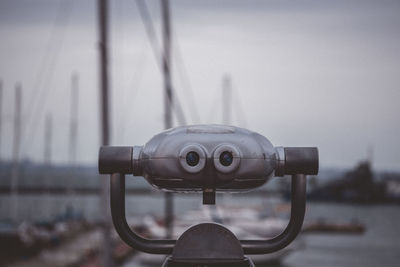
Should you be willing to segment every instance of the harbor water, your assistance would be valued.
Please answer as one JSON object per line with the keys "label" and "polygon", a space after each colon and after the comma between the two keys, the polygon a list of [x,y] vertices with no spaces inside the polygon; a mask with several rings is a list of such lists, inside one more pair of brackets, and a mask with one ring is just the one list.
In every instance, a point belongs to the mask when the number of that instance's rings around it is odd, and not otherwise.
{"label": "harbor water", "polygon": [[309,266],[319,266],[368,267],[383,266],[392,267],[399,266],[400,258],[400,227],[400,206],[375,205],[371,206],[342,204],[310,203],[309,202],[305,219],[309,221],[320,218],[333,221],[343,221],[356,220],[362,223],[366,226],[366,230],[364,234],[359,235],[343,234],[303,234],[305,242],[305,247],[291,254],[284,261],[284,266],[302,267]]}
{"label": "harbor water", "polygon": [[[400,260],[400,205],[365,205],[338,203],[308,202],[305,223],[320,221],[335,223],[341,223],[358,222],[365,225],[366,230],[363,234],[313,233],[301,233],[302,245],[283,259],[280,266],[294,267],[311,266],[347,266],[351,267],[382,266],[397,267]],[[87,220],[95,220],[101,216],[102,208],[96,195],[78,195],[73,197],[50,195],[46,196],[40,195],[22,195],[19,200],[19,216],[23,216],[27,221],[35,221],[53,217],[63,213],[68,205],[73,207],[74,212],[81,213]],[[216,202],[222,206],[254,207],[268,214],[272,214],[275,207],[288,202],[276,197],[257,197],[246,194],[237,194],[233,195],[219,195]],[[163,217],[163,194],[156,194],[127,197],[126,206],[128,216],[142,217],[147,214],[158,217]],[[177,219],[187,211],[199,209],[201,205],[201,195],[178,194],[174,200],[175,215]],[[1,214],[3,221],[7,216],[8,196],[0,196]],[[124,266],[144,266],[135,255],[126,261]],[[282,213],[288,215],[288,209]]]}
{"label": "harbor water", "polygon": [[[371,206],[330,203],[312,203],[308,203],[305,222],[323,219],[326,221],[341,222],[357,221],[366,225],[366,231],[362,234],[332,234],[302,233],[301,236],[303,245],[301,247],[290,254],[279,263],[271,266],[298,267],[320,266],[329,267],[377,267],[381,266],[390,267],[395,267],[399,266],[400,258],[400,206],[389,205],[375,205]],[[139,262],[134,257],[123,266],[144,266]]]}

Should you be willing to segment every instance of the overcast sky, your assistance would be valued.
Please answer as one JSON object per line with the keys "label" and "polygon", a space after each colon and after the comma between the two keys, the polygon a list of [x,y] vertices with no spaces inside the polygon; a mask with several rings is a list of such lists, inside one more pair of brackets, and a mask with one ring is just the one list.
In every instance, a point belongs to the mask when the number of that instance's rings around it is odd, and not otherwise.
{"label": "overcast sky", "polygon": [[[222,123],[222,76],[227,73],[232,76],[233,96],[232,124],[248,128],[264,135],[275,145],[294,146],[318,146],[320,150],[321,167],[349,167],[366,158],[368,149],[373,147],[373,167],[382,170],[400,170],[400,106],[400,1],[201,1],[171,1],[173,36],[173,72],[174,86],[189,123]],[[61,164],[68,160],[68,142],[71,76],[73,72],[79,73],[79,136],[78,161],[95,164],[99,145],[99,112],[96,8],[95,1],[21,1],[1,0],[0,5],[0,78],[4,84],[0,154],[4,158],[11,158],[13,133],[14,86],[19,81],[23,88],[23,130],[22,157],[28,157],[39,162],[43,160],[44,118],[50,113],[53,118],[52,160]],[[111,54],[110,58],[112,122],[112,143],[120,145],[141,145],[163,129],[162,77],[147,37],[135,1],[111,1],[110,14]],[[161,44],[160,25],[160,9],[158,1],[146,1],[157,31],[158,43]],[[199,114],[200,120],[196,118],[195,108]]]}

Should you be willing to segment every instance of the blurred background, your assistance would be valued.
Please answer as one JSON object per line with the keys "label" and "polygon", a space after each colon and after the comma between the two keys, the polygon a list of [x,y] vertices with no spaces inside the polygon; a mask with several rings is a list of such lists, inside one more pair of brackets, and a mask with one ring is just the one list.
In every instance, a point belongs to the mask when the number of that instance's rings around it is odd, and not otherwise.
{"label": "blurred background", "polygon": [[[320,171],[318,176],[309,178],[307,213],[302,233],[291,246],[279,253],[254,257],[256,266],[398,266],[400,247],[400,152],[400,106],[400,2],[388,0],[312,1],[253,1],[114,0],[105,6],[107,16],[101,16],[99,1],[55,0],[1,0],[0,8],[0,266],[160,266],[164,258],[138,253],[125,246],[113,230],[107,239],[108,202],[102,201],[101,192],[107,177],[99,177],[97,170],[98,150],[101,144],[122,145],[142,145],[166,127],[165,81],[170,79],[172,126],[191,124],[229,124],[250,129],[264,135],[276,146],[318,146],[320,155]],[[261,188],[248,193],[218,196],[216,208],[201,207],[201,195],[173,194],[173,232],[176,237],[190,225],[202,220],[223,222],[241,238],[273,236],[284,228],[290,212],[289,193],[291,181],[287,178],[275,178]],[[151,188],[142,177],[127,177],[127,213],[131,225],[144,235],[162,238],[165,234],[164,195]],[[104,139],[102,116],[100,67],[101,29],[108,32],[107,46],[109,138]],[[102,29],[101,18],[107,20]]]}

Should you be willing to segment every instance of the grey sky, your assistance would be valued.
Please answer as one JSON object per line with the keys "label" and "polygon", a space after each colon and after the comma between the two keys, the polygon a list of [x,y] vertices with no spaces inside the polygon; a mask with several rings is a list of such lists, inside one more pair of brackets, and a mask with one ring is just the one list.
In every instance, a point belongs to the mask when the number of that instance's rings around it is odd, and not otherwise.
{"label": "grey sky", "polygon": [[[235,98],[234,105],[241,104],[244,113],[233,112],[233,123],[259,132],[269,138],[274,145],[315,145],[320,147],[321,167],[348,167],[365,158],[369,146],[374,148],[374,168],[400,170],[400,128],[399,124],[400,74],[400,1],[175,1],[171,0],[174,32],[174,84],[185,111],[189,113],[191,102],[185,84],[180,77],[179,54],[183,58],[202,123],[221,123],[221,79],[226,72],[232,75]],[[65,162],[67,158],[70,81],[71,73],[76,70],[80,76],[79,160],[90,164],[96,161],[98,145],[98,85],[96,7],[94,1],[73,1],[68,23],[63,27],[64,16],[70,4],[64,1],[57,21],[60,1],[4,1],[0,1],[0,77],[4,84],[3,130],[1,144],[1,156],[9,158],[11,154],[14,83],[22,82],[24,94],[24,120],[35,118],[33,123],[25,125],[23,155],[41,161],[43,157],[43,126],[45,114],[52,113],[54,121],[53,157],[55,162]],[[142,144],[162,129],[162,80],[134,1],[113,1],[111,8],[111,63],[113,144],[129,145]],[[147,1],[158,31],[160,27],[158,1]],[[38,113],[27,110],[30,103],[41,90],[48,91],[47,97],[39,97]],[[50,39],[63,45],[46,49]],[[188,113],[189,123],[200,123],[192,120]],[[38,76],[42,68],[44,76]]]}

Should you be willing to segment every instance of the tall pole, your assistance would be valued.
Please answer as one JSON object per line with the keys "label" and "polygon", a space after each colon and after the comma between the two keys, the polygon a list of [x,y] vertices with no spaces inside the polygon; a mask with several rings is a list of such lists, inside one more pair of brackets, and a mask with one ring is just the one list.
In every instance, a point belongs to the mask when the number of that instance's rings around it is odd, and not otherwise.
{"label": "tall pole", "polygon": [[[171,128],[173,126],[172,117],[172,111],[173,101],[171,83],[171,46],[170,23],[169,0],[161,0],[162,17],[162,21],[163,51],[162,55],[164,86],[164,128],[167,129]],[[166,238],[171,238],[173,234],[173,197],[171,193],[167,192],[165,195],[165,214],[166,234]]]}
{"label": "tall pole", "polygon": [[[70,168],[76,164],[77,148],[78,121],[78,112],[79,82],[79,78],[77,73],[73,73],[71,78],[70,113],[70,126],[69,133],[68,156],[68,160]],[[71,183],[68,183],[66,187],[68,198],[71,202],[74,198],[74,192]],[[72,203],[68,203],[68,208],[73,208]],[[72,170],[70,175],[73,175]]]}
{"label": "tall pole", "polygon": [[162,14],[163,28],[162,26],[163,46],[163,59],[162,61],[163,65],[164,91],[164,128],[166,129],[171,128],[173,123],[172,120],[172,112],[173,102],[171,80],[171,46],[170,23],[169,0],[161,0]]}
{"label": "tall pole", "polygon": [[231,113],[232,109],[231,105],[232,95],[231,78],[228,74],[223,77],[222,86],[222,99],[223,103],[222,108],[223,108],[222,112],[223,118],[223,123],[227,125],[231,124]]}
{"label": "tall pole", "polygon": [[[108,64],[108,0],[98,0],[98,22],[100,39],[99,44],[100,72],[100,84],[101,106],[101,145],[109,145],[110,141],[109,124],[110,126],[109,117],[109,93]],[[104,216],[102,224],[103,242],[103,249],[102,253],[103,257],[103,266],[113,266],[111,255],[111,223],[109,206],[109,197],[108,193],[109,189],[109,178],[106,176],[101,176],[101,207],[104,211]]]}
{"label": "tall pole", "polygon": [[49,166],[51,163],[51,156],[52,136],[52,118],[51,114],[48,114],[46,117],[45,121],[45,125],[44,144],[44,157],[43,155],[45,165]]}
{"label": "tall pole", "polygon": [[1,159],[1,146],[2,130],[2,112],[3,106],[2,107],[3,100],[2,102],[3,92],[3,84],[1,79],[0,82],[0,161]]}
{"label": "tall pole", "polygon": [[77,73],[72,74],[71,83],[71,87],[70,110],[70,120],[69,145],[68,156],[69,164],[71,165],[76,163],[77,149],[78,122],[78,111],[79,85],[79,78]]}
{"label": "tall pole", "polygon": [[44,199],[50,204],[51,210],[57,210],[56,204],[51,201],[50,194],[49,195],[50,189],[50,181],[52,176],[51,175],[52,172],[48,170],[52,169],[51,168],[51,159],[52,153],[51,155],[52,147],[52,116],[49,112],[49,114],[47,114],[45,119],[44,136],[44,153],[43,157],[44,161],[44,165],[47,170],[46,172],[43,172],[42,176],[43,182],[43,186],[45,190]]}
{"label": "tall pole", "polygon": [[14,221],[18,221],[18,190],[19,168],[19,159],[21,135],[21,112],[22,96],[22,92],[21,85],[17,83],[15,90],[15,97],[14,126],[13,149],[13,163],[11,175],[11,206],[10,204],[11,210],[11,216]]}

